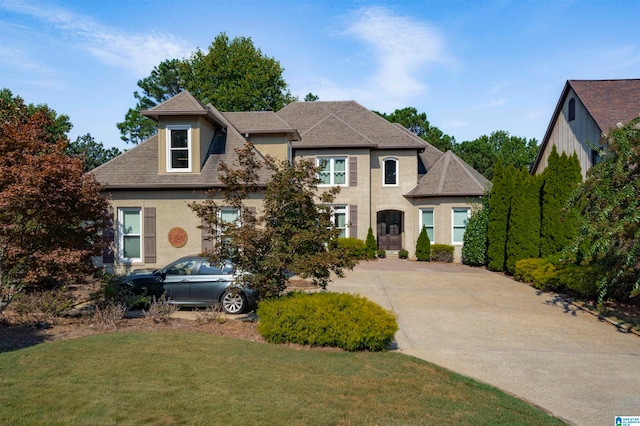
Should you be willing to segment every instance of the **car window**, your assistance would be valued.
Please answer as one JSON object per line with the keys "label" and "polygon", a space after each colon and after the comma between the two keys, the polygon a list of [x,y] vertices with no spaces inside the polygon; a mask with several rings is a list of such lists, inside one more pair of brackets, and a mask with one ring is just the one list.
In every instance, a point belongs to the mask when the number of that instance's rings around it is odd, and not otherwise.
{"label": "car window", "polygon": [[167,275],[192,275],[195,264],[195,261],[191,259],[192,260],[186,260],[178,262],[168,268],[166,272]]}
{"label": "car window", "polygon": [[204,259],[201,264],[200,270],[199,271],[199,275],[226,275],[233,274],[233,267],[226,263],[221,265],[219,264],[214,264]]}

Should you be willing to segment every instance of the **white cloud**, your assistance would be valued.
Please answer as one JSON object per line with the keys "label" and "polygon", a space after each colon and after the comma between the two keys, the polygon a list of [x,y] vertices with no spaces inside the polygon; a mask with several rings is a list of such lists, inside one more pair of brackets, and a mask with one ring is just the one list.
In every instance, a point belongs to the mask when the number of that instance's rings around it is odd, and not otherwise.
{"label": "white cloud", "polygon": [[491,97],[487,102],[481,105],[480,104],[480,108],[491,107],[495,107],[503,105],[507,102],[506,98],[495,98]]}
{"label": "white cloud", "polygon": [[386,8],[378,7],[361,8],[345,18],[346,26],[342,34],[364,43],[366,47],[364,53],[370,56],[376,65],[369,79],[363,83],[363,87],[343,91],[357,96],[363,103],[368,102],[368,106],[382,110],[400,107],[424,96],[427,86],[422,73],[426,66],[436,63],[452,64],[445,49],[444,38],[438,29],[425,22],[409,17],[395,15]]}
{"label": "white cloud", "polygon": [[2,8],[33,17],[53,26],[59,31],[73,48],[85,51],[105,64],[130,71],[138,75],[146,75],[162,60],[172,58],[181,58],[186,56],[192,51],[183,40],[174,35],[155,32],[140,34],[128,33],[120,29],[100,24],[88,16],[77,15],[55,6],[41,6],[19,2],[9,2],[2,4]]}

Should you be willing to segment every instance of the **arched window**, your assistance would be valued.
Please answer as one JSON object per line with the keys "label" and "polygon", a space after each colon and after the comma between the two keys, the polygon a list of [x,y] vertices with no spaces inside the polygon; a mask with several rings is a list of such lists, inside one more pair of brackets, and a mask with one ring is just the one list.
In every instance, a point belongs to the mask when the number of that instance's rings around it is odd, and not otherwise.
{"label": "arched window", "polygon": [[575,118],[575,98],[571,98],[569,101],[568,108],[568,121],[573,121]]}
{"label": "arched window", "polygon": [[383,186],[394,186],[398,185],[398,160],[391,158],[383,160]]}

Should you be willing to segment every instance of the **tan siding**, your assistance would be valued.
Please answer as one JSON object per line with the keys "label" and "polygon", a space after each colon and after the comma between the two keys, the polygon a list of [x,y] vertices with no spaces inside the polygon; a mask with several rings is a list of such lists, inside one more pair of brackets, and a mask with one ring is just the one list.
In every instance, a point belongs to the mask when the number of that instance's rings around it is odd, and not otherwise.
{"label": "tan siding", "polygon": [[256,149],[263,155],[269,155],[282,160],[289,160],[290,154],[290,145],[286,134],[282,134],[280,135],[251,135],[250,137]]}
{"label": "tan siding", "polygon": [[[597,125],[573,90],[570,89],[563,106],[562,111],[555,122],[546,148],[541,157],[541,161],[535,174],[541,174],[547,165],[549,156],[552,151],[552,147],[555,146],[559,154],[564,152],[571,156],[576,151],[581,166],[583,178],[586,176],[586,172],[592,165],[591,153],[592,147],[590,145],[601,146],[601,132]],[[576,98],[575,119],[570,122],[568,120],[568,106],[569,102],[572,98]]]}
{"label": "tan siding", "polygon": [[195,157],[199,159],[194,161],[197,162],[199,170],[200,170],[207,156],[208,151],[215,133],[215,127],[210,123],[202,118],[200,118],[198,123],[199,129],[199,153],[198,157]]}

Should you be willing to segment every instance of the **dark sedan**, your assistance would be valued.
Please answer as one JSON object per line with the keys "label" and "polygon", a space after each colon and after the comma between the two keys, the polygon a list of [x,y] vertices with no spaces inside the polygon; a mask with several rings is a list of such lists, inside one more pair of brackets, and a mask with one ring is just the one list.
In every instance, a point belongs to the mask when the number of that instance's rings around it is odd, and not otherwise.
{"label": "dark sedan", "polygon": [[159,299],[164,293],[171,303],[184,306],[205,307],[220,305],[226,313],[237,314],[245,311],[256,303],[256,293],[251,289],[233,284],[237,275],[234,267],[229,263],[214,264],[206,258],[195,256],[189,256],[176,260],[163,268],[153,271],[145,270],[133,271],[118,280],[118,284],[122,287],[120,296],[126,298],[127,294],[154,296]]}

